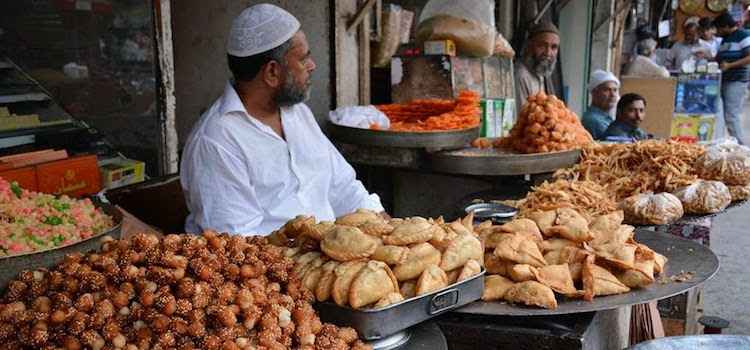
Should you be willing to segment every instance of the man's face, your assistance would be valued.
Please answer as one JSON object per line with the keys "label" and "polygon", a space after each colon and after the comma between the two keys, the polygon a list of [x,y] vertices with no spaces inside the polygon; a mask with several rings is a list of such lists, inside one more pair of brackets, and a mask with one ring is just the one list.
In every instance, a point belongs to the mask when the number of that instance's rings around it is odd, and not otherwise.
{"label": "man's face", "polygon": [[713,27],[709,27],[700,31],[700,35],[702,39],[709,41],[713,39],[715,34],[716,34],[716,29]]}
{"label": "man's face", "polygon": [[305,101],[309,96],[311,85],[310,77],[316,66],[312,58],[308,43],[304,32],[300,31],[291,38],[291,46],[286,55],[285,59],[286,63],[282,65],[283,69],[283,83],[275,98],[278,105],[283,106],[290,106]]}
{"label": "man's face", "polygon": [[698,30],[697,26],[692,25],[690,26],[686,26],[684,29],[684,34],[685,42],[690,43],[694,43],[697,41],[698,37]]}
{"label": "man's face", "polygon": [[639,127],[639,126],[645,117],[645,104],[643,100],[636,100],[631,103],[625,108],[621,114],[618,119],[619,119],[628,124],[635,127]]}
{"label": "man's face", "polygon": [[531,58],[532,68],[537,74],[549,75],[554,69],[559,48],[560,37],[553,33],[539,33],[532,38],[529,44],[527,55]]}
{"label": "man's face", "polygon": [[730,27],[717,27],[717,34],[722,37],[724,37],[728,36],[733,32],[732,29],[734,28]]}
{"label": "man's face", "polygon": [[611,81],[609,81],[599,85],[591,92],[592,98],[592,105],[593,105],[604,111],[610,111],[615,108],[619,98],[619,89],[616,83]]}

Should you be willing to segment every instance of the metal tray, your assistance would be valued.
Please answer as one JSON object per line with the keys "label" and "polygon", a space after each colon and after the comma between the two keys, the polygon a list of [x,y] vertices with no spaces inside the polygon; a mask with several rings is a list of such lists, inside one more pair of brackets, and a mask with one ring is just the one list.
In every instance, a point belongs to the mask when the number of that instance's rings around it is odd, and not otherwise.
{"label": "metal tray", "polygon": [[537,174],[553,172],[561,168],[571,167],[579,162],[580,156],[580,149],[547,153],[525,154],[513,153],[507,150],[491,148],[487,149],[469,148],[463,149],[430,153],[428,156],[431,161],[431,168],[436,171],[457,174],[493,176],[509,176],[516,175]]}
{"label": "metal tray", "polygon": [[411,298],[381,309],[366,309],[356,310],[346,307],[342,307],[330,302],[316,303],[315,307],[319,313],[321,320],[343,326],[350,326],[357,330],[361,337],[366,340],[376,340],[396,333],[446,312],[480,299],[484,288],[484,268],[480,273],[466,280],[431,293]]}
{"label": "metal tray", "polygon": [[455,149],[465,147],[472,141],[479,136],[479,127],[467,129],[443,131],[409,132],[398,132],[383,130],[374,130],[357,128],[338,125],[333,123],[329,123],[328,129],[333,139],[340,142],[358,145],[401,148]]}
{"label": "metal tray", "polygon": [[[555,315],[588,312],[611,309],[663,299],[685,292],[702,284],[709,279],[718,271],[719,261],[716,255],[707,247],[693,241],[670,235],[642,229],[637,229],[635,239],[668,258],[666,268],[653,284],[645,288],[631,290],[631,292],[617,295],[596,297],[591,302],[567,299],[563,297],[558,297],[558,306],[555,310],[527,307],[501,302],[487,302],[477,301],[453,312],[475,314],[517,316],[534,316]],[[663,284],[659,282],[661,276],[669,277],[677,274],[682,271],[695,273],[691,280],[684,282],[670,282]]]}
{"label": "metal tray", "polygon": [[113,205],[104,203],[94,202],[97,207],[113,218],[114,226],[109,230],[80,241],[64,246],[52,249],[40,251],[0,258],[0,292],[4,290],[7,284],[11,281],[16,278],[19,273],[24,270],[30,270],[44,267],[49,268],[59,263],[64,257],[67,254],[78,252],[84,253],[90,251],[99,249],[101,244],[100,240],[105,236],[110,236],[115,239],[121,238],[121,228],[123,217],[122,213]]}

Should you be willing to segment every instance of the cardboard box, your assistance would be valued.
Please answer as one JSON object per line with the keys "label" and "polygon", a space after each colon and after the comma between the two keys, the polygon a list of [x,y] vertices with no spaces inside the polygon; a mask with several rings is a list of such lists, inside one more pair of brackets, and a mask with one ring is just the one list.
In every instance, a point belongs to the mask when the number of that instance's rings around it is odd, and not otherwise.
{"label": "cardboard box", "polygon": [[713,139],[716,117],[712,114],[698,114],[696,115],[676,113],[673,118],[672,122],[671,137],[692,141],[693,142],[708,141]]}
{"label": "cardboard box", "polygon": [[95,154],[87,156],[82,156],[36,165],[38,188],[39,192],[54,194],[56,195],[65,194],[72,197],[77,197],[94,194],[101,190],[101,178]]}
{"label": "cardboard box", "polygon": [[709,74],[705,73],[697,74],[679,74],[677,78],[677,82],[675,98],[675,113],[702,114],[714,114],[718,112],[718,107],[720,92],[720,74]]}
{"label": "cardboard box", "polygon": [[502,130],[502,122],[504,101],[495,99],[483,99],[480,101],[481,113],[481,118],[480,137],[500,137]]}
{"label": "cardboard box", "polygon": [[425,55],[439,55],[456,56],[456,46],[452,40],[447,39],[445,40],[432,40],[424,42],[424,51],[423,51]]}
{"label": "cardboard box", "polygon": [[510,75],[504,74],[508,70],[497,57],[481,58],[476,58],[441,55],[432,55],[430,56],[412,56],[394,57],[391,61],[391,78],[392,92],[391,96],[394,103],[404,103],[415,99],[436,98],[454,98],[462,90],[472,90],[478,92],[481,98],[496,99],[512,97],[504,93],[504,87]]}
{"label": "cardboard box", "polygon": [[675,91],[677,80],[673,78],[651,78],[631,77],[625,76],[621,78],[621,87],[620,92],[621,96],[627,93],[636,93],[642,96],[646,99],[646,116],[640,127],[648,133],[653,134],[656,138],[668,139],[671,135],[674,111]]}
{"label": "cardboard box", "polygon": [[103,186],[108,189],[112,189],[144,181],[145,177],[145,163],[140,161],[120,158],[102,160],[99,164],[102,178]]}
{"label": "cardboard box", "polygon": [[0,176],[4,179],[9,182],[17,182],[20,187],[29,190],[34,191],[38,191],[38,187],[35,167],[26,167],[24,168],[7,170],[0,172]]}

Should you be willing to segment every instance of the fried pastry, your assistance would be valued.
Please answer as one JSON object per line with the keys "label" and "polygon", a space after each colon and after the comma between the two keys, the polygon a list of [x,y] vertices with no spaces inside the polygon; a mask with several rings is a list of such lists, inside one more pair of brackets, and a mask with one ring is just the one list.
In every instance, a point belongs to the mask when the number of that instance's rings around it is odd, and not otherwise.
{"label": "fried pastry", "polygon": [[485,249],[494,249],[503,236],[511,234],[507,232],[501,232],[496,228],[500,226],[496,226],[489,229],[483,230],[480,234],[480,240],[484,243]]}
{"label": "fried pastry", "polygon": [[658,274],[663,272],[666,264],[668,260],[666,257],[658,253],[654,253],[654,260],[655,264],[654,267],[654,272]]}
{"label": "fried pastry", "polygon": [[325,263],[330,260],[329,258],[323,255],[320,256],[314,259],[300,269],[298,275],[302,279],[312,270],[322,266]]}
{"label": "fried pastry", "polygon": [[532,241],[525,239],[522,235],[513,234],[511,235],[504,235],[500,240],[494,252],[495,256],[521,264],[528,264],[537,267],[545,266],[546,262],[537,245]]}
{"label": "fried pastry", "polygon": [[602,259],[612,266],[622,269],[630,269],[634,267],[636,250],[638,246],[631,244],[623,244],[609,243],[611,244],[602,245],[594,248],[594,252],[597,257]]}
{"label": "fried pastry", "polygon": [[398,281],[403,281],[419,277],[427,266],[432,264],[439,265],[441,261],[441,254],[438,250],[428,243],[420,243],[410,247],[406,261],[394,267],[393,271]]}
{"label": "fried pastry", "polygon": [[340,306],[344,306],[348,304],[349,292],[352,282],[362,268],[366,266],[367,262],[363,260],[356,260],[354,261],[350,261],[340,264],[335,270],[335,279],[332,287],[331,294],[335,303]]}
{"label": "fried pastry", "polygon": [[570,208],[560,208],[556,210],[557,217],[554,225],[547,230],[550,234],[559,236],[573,241],[580,242],[590,241],[593,237],[588,227],[588,220],[575,210]]}
{"label": "fried pastry", "polygon": [[454,230],[446,225],[436,225],[433,234],[433,238],[428,242],[440,251],[443,252],[458,235]]}
{"label": "fried pastry", "polygon": [[386,307],[400,302],[404,300],[404,297],[398,292],[391,292],[379,300],[373,307],[373,309],[378,309]]}
{"label": "fried pastry", "polygon": [[569,266],[566,264],[550,265],[537,269],[533,269],[535,280],[549,287],[554,291],[565,295],[576,294],[576,290]]}
{"label": "fried pastry", "polygon": [[631,290],[621,282],[611,273],[607,270],[599,266],[594,264],[594,257],[590,255],[583,264],[582,273],[584,292],[583,297],[585,301],[592,301],[594,296],[620,294]]}
{"label": "fried pastry", "polygon": [[353,213],[347,214],[336,219],[335,223],[339,225],[351,226],[355,227],[369,222],[375,222],[383,219],[379,214],[373,211],[365,209],[358,209]]}
{"label": "fried pastry", "polygon": [[299,215],[294,218],[286,223],[281,229],[286,236],[290,238],[296,238],[301,234],[304,227],[315,224],[315,217],[303,215]]}
{"label": "fried pastry", "polygon": [[300,234],[306,236],[310,237],[320,242],[323,238],[324,234],[331,230],[335,227],[335,223],[328,221],[322,221],[318,223],[309,223],[307,222],[303,223],[300,229]]}
{"label": "fried pastry", "polygon": [[269,243],[278,246],[284,246],[288,245],[291,241],[292,240],[288,237],[287,237],[283,230],[279,229],[274,231],[265,238],[267,238]]}
{"label": "fried pastry", "polygon": [[620,244],[632,241],[635,228],[629,225],[621,225],[616,228],[612,230],[606,231],[592,231],[594,239],[588,243],[593,247],[609,244]]}
{"label": "fried pastry", "polygon": [[318,302],[322,302],[328,300],[331,296],[331,291],[333,287],[333,284],[336,278],[335,270],[339,265],[340,263],[334,260],[332,260],[325,263],[321,268],[321,276],[315,289],[315,296]]}
{"label": "fried pastry", "polygon": [[530,265],[526,264],[516,264],[511,268],[510,273],[510,278],[515,282],[522,282],[536,279],[535,274],[536,268]]}
{"label": "fried pastry", "polygon": [[489,301],[502,300],[507,291],[515,284],[510,280],[502,276],[496,275],[489,275],[485,277],[485,283],[484,288],[481,299],[484,301]]}
{"label": "fried pastry", "polygon": [[589,225],[589,229],[596,235],[596,233],[601,233],[613,231],[619,228],[622,223],[624,219],[624,213],[621,209],[608,214],[597,216],[593,219]]}
{"label": "fried pastry", "polygon": [[407,299],[416,296],[416,287],[417,281],[415,280],[409,280],[401,283],[400,293]]}
{"label": "fried pastry", "polygon": [[302,285],[309,290],[314,292],[319,282],[322,275],[322,266],[318,266],[310,269],[303,275],[301,279],[302,281]]}
{"label": "fried pastry", "polygon": [[485,253],[484,260],[485,264],[485,268],[488,274],[496,274],[508,277],[510,273],[510,270],[515,263],[501,258],[497,256],[493,253]]}
{"label": "fried pastry", "polygon": [[483,250],[481,241],[474,234],[461,234],[450,243],[443,253],[439,267],[445,271],[448,271],[456,269],[464,265],[469,259],[482,260]]}
{"label": "fried pastry", "polygon": [[481,273],[481,266],[479,262],[470,258],[459,272],[456,282],[460,282],[480,273]]}
{"label": "fried pastry", "polygon": [[574,247],[579,247],[581,243],[562,238],[552,238],[545,240],[538,244],[542,253],[546,253],[552,251],[560,250],[567,246]]}
{"label": "fried pastry", "polygon": [[533,220],[524,218],[519,218],[506,223],[498,227],[499,232],[515,233],[520,234],[526,236],[535,241],[539,242],[543,240],[542,234],[538,226]]}
{"label": "fried pastry", "polygon": [[364,234],[358,228],[349,226],[338,226],[327,232],[320,244],[321,250],[327,255],[336,260],[343,262],[368,257],[374,253],[380,243],[378,238]]}
{"label": "fried pastry", "polygon": [[460,274],[462,268],[458,268],[450,271],[447,271],[445,272],[447,277],[448,285],[452,284],[457,282],[459,274]]}
{"label": "fried pastry", "polygon": [[383,242],[388,245],[405,245],[426,242],[432,239],[434,232],[434,225],[425,219],[420,217],[415,217],[406,220],[405,222],[395,227],[391,233],[391,234],[383,237]]}
{"label": "fried pastry", "polygon": [[529,219],[535,222],[542,233],[546,236],[551,236],[552,234],[548,230],[555,225],[557,214],[555,210],[551,210],[547,211],[536,210],[531,212],[527,215]]}
{"label": "fried pastry", "polygon": [[750,185],[745,185],[743,186],[728,186],[731,197],[732,202],[735,202],[750,199]]}
{"label": "fried pastry", "polygon": [[445,272],[435,264],[426,267],[420,276],[417,282],[416,289],[416,295],[421,295],[429,293],[433,291],[438,290],[447,286],[448,284],[448,279]]}
{"label": "fried pastry", "polygon": [[389,224],[382,219],[375,221],[370,221],[358,226],[359,229],[364,233],[368,235],[380,237],[386,235],[390,234],[395,228]]}
{"label": "fried pastry", "polygon": [[515,284],[508,289],[504,295],[504,299],[510,302],[533,306],[537,306],[549,309],[553,309],[557,308],[557,302],[551,288],[543,284],[536,281],[528,281]]}
{"label": "fried pastry", "polygon": [[629,269],[617,274],[617,279],[630,288],[642,288],[654,282],[654,260],[645,260],[643,261],[636,261],[635,265],[633,269]]}
{"label": "fried pastry", "polygon": [[295,265],[292,271],[299,276],[307,264],[318,258],[322,256],[321,252],[312,251],[299,255],[295,261]]}
{"label": "fried pastry", "polygon": [[370,258],[376,260],[384,262],[390,265],[397,265],[402,263],[406,261],[409,252],[409,248],[404,246],[382,245],[378,247]]}
{"label": "fried pastry", "polygon": [[353,280],[349,289],[348,301],[351,307],[355,309],[377,302],[388,294],[398,290],[397,284],[388,265],[380,261],[370,260],[358,273]]}

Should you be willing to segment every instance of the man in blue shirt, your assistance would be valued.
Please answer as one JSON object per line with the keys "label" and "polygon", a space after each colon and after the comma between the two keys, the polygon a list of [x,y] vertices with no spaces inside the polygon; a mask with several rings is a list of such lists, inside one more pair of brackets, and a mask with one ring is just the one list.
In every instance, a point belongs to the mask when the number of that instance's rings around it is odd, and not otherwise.
{"label": "man in blue shirt", "polygon": [[592,73],[588,87],[591,94],[591,104],[588,109],[583,115],[582,119],[582,123],[585,129],[590,132],[592,136],[596,141],[602,139],[605,131],[613,120],[612,113],[619,99],[619,92],[620,82],[612,73],[601,70],[597,70]]}
{"label": "man in blue shirt", "polygon": [[741,145],[745,142],[743,135],[741,121],[748,84],[750,80],[750,31],[740,28],[730,14],[724,13],[713,20],[718,33],[723,39],[716,58],[722,72],[722,80],[721,85],[725,122],[730,135],[736,138]]}
{"label": "man in blue shirt", "polygon": [[645,113],[646,101],[644,97],[634,93],[629,93],[622,96],[620,100],[617,104],[617,111],[616,120],[610,124],[604,134],[603,138],[606,139],[610,137],[619,138],[623,137],[638,141],[650,138],[648,134],[642,129],[638,127],[645,118]]}

